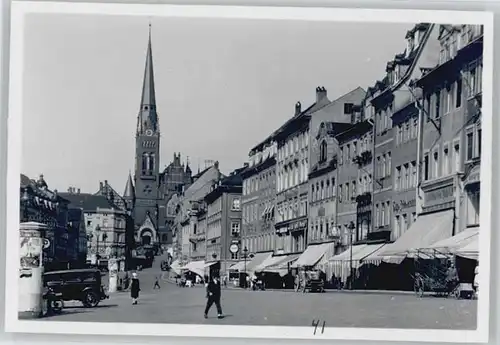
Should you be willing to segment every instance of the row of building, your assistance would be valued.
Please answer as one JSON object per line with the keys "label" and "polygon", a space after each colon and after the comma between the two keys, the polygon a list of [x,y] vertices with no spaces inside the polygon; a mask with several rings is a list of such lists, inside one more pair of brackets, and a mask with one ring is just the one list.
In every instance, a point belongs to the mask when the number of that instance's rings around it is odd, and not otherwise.
{"label": "row of building", "polygon": [[109,259],[124,259],[131,256],[131,249],[135,247],[135,241],[127,233],[132,234],[130,222],[132,218],[124,207],[122,198],[117,195],[107,183],[100,183],[100,191],[94,194],[86,193],[81,193],[79,189],[71,187],[65,192],[50,190],[42,174],[37,181],[21,174],[20,193],[20,224],[21,230],[38,230],[46,241],[42,256],[45,270],[52,270],[84,267],[88,264],[106,266]]}
{"label": "row of building", "polygon": [[[222,274],[231,274],[238,271],[252,274],[267,265],[270,272],[280,272],[285,275],[297,266],[319,267],[333,276],[336,257],[352,247],[363,248],[364,257],[357,261],[376,262],[393,255],[403,257],[391,261],[399,263],[411,252],[466,231],[477,236],[479,228],[479,215],[481,136],[481,91],[483,28],[478,25],[443,25],[420,23],[406,33],[407,48],[387,63],[384,76],[366,90],[359,87],[331,101],[324,86],[316,88],[316,102],[304,109],[298,101],[290,119],[250,151],[247,165],[225,177],[220,174],[207,181],[205,191],[184,199],[182,215],[174,243],[182,243],[176,255],[184,267],[199,272],[215,264]],[[280,256],[282,265],[276,265]]]}

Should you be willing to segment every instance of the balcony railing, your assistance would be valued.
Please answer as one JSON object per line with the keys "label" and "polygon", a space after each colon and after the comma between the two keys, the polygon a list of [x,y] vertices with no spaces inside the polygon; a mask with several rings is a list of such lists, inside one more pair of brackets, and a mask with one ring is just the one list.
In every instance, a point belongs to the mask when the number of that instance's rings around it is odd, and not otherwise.
{"label": "balcony railing", "polygon": [[371,203],[372,196],[370,192],[366,192],[357,196],[356,196],[355,200],[358,205],[366,205]]}
{"label": "balcony railing", "polygon": [[193,242],[199,242],[204,241],[206,237],[205,233],[201,233],[199,234],[191,234],[189,238],[190,241]]}
{"label": "balcony railing", "polygon": [[361,153],[353,158],[353,162],[356,164],[360,167],[367,165],[367,164],[371,163],[372,159],[372,152],[368,150],[366,150]]}

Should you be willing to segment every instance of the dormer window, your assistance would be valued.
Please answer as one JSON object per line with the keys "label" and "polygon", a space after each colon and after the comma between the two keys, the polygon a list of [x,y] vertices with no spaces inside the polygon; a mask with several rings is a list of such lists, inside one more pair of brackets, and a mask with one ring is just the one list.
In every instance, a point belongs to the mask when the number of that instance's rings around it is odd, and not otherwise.
{"label": "dormer window", "polygon": [[319,162],[321,163],[326,162],[327,158],[327,145],[326,141],[322,141],[320,145],[320,155]]}

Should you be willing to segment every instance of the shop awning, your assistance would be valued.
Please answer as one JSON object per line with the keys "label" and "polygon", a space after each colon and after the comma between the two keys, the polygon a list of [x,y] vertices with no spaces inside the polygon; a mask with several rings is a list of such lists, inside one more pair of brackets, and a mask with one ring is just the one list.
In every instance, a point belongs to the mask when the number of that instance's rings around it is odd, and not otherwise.
{"label": "shop awning", "polygon": [[335,242],[326,243],[309,245],[306,249],[300,256],[298,260],[292,265],[292,268],[303,267],[310,267],[314,266],[319,263],[320,260],[324,257],[327,252],[332,252],[335,246]]}
{"label": "shop awning", "polygon": [[[326,271],[327,275],[332,275],[332,274],[336,277],[341,279],[344,283],[350,274],[351,264],[350,266],[351,254],[351,247],[339,254],[329,258],[328,263],[328,269],[324,271]],[[352,251],[353,269],[359,267],[359,258],[363,258],[370,254],[363,255],[363,253],[372,253],[373,249],[370,245],[364,244],[357,245],[352,245]],[[357,266],[354,266],[356,262]]]}
{"label": "shop awning", "polygon": [[178,275],[182,274],[181,273],[181,266],[179,260],[175,260],[170,266],[170,269],[175,273]]}
{"label": "shop awning", "polygon": [[205,268],[209,267],[218,263],[218,261],[212,261],[214,262],[209,262],[204,264],[204,268]]}
{"label": "shop awning", "polygon": [[474,228],[469,228],[453,236],[437,242],[431,245],[427,248],[422,248],[423,251],[436,251],[442,253],[448,253],[453,254],[459,249],[465,246],[471,242],[475,240],[475,239],[479,233],[479,227],[472,227]]}
{"label": "shop awning", "polygon": [[272,256],[273,252],[262,252],[260,253],[256,253],[253,259],[247,261],[246,268],[246,273],[250,275],[254,272],[257,266],[258,266],[267,259]]}
{"label": "shop awning", "polygon": [[191,262],[190,262],[182,268],[192,272],[202,277],[204,276],[205,261],[193,261]]}
{"label": "shop awning", "polygon": [[289,254],[287,255],[282,255],[272,256],[263,261],[261,264],[256,267],[255,272],[276,272],[284,270],[286,271],[285,274],[288,272],[288,264],[296,260],[297,260],[300,254]]}
{"label": "shop awning", "polygon": [[[229,267],[229,270],[238,271],[243,271],[245,263],[245,261],[241,261]],[[249,261],[247,259],[247,265]]]}
{"label": "shop awning", "polygon": [[456,251],[456,255],[462,257],[475,260],[478,260],[479,256],[479,237],[480,236],[476,235],[473,240],[463,247],[459,249]]}
{"label": "shop awning", "polygon": [[407,257],[413,257],[419,252],[419,248],[424,248],[451,236],[454,222],[454,210],[447,210],[429,214],[418,216],[417,220],[412,224],[408,230],[404,233],[393,243],[386,245],[383,250],[368,257],[366,259],[375,261],[381,258],[383,262],[399,264]]}

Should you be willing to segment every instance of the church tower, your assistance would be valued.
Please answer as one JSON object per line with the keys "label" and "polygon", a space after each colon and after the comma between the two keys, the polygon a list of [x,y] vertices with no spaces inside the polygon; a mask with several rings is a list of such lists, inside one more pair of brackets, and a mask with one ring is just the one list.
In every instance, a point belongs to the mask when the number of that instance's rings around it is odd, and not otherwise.
{"label": "church tower", "polygon": [[136,138],[135,171],[135,194],[134,217],[136,228],[138,228],[136,239],[143,244],[152,244],[158,241],[158,218],[159,178],[160,134],[158,117],[156,105],[153,63],[151,40],[151,26],[150,24],[142,92],[140,108],[137,119]]}

